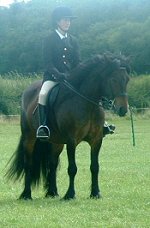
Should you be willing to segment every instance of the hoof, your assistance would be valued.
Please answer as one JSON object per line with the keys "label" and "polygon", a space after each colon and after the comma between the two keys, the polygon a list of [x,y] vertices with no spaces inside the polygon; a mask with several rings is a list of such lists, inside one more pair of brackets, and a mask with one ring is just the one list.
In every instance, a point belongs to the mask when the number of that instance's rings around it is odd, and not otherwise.
{"label": "hoof", "polygon": [[24,192],[20,195],[19,200],[32,200],[31,193],[31,192],[26,193],[28,192]]}
{"label": "hoof", "polygon": [[64,196],[62,199],[63,200],[68,201],[76,199],[76,197],[72,197],[74,198]]}
{"label": "hoof", "polygon": [[52,198],[59,197],[59,194],[56,192],[52,192],[50,193],[46,193],[45,198]]}
{"label": "hoof", "polygon": [[96,194],[91,194],[90,197],[92,199],[99,199],[103,197],[101,196],[100,193]]}
{"label": "hoof", "polygon": [[32,197],[25,196],[21,196],[17,199],[20,200],[27,200],[25,201],[29,200],[33,200]]}
{"label": "hoof", "polygon": [[72,200],[76,198],[75,195],[70,195],[66,194],[63,198],[63,200]]}

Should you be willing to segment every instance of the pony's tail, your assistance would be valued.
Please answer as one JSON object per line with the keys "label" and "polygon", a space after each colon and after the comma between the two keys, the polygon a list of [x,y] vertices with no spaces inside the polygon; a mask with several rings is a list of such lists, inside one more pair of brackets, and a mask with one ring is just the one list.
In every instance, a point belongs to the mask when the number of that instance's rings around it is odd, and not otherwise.
{"label": "pony's tail", "polygon": [[38,185],[40,181],[41,177],[43,177],[43,182],[46,182],[47,177],[49,172],[50,172],[50,164],[51,148],[51,144],[48,142],[43,142],[37,139],[35,143],[34,150],[33,149],[32,166],[32,184],[34,185]]}
{"label": "pony's tail", "polygon": [[6,173],[6,175],[5,175],[8,179],[12,179],[17,180],[22,178],[24,174],[24,155],[26,151],[25,150],[23,146],[23,135],[21,135],[19,143],[16,151],[12,156],[9,161],[7,165],[11,162],[10,167]]}
{"label": "pony's tail", "polygon": [[[34,186],[39,184],[41,177],[42,175],[45,182],[49,171],[49,164],[50,158],[51,144],[47,142],[41,142],[40,140],[36,140],[32,154],[32,165],[30,166],[31,170],[31,184],[35,185]],[[9,168],[5,175],[8,179],[14,179],[15,181],[20,180],[22,179],[25,173],[25,170],[28,165],[26,160],[25,158],[27,154],[27,152],[23,145],[24,140],[22,135],[20,138],[20,140],[16,151],[13,155],[8,163],[8,164],[11,163]]]}

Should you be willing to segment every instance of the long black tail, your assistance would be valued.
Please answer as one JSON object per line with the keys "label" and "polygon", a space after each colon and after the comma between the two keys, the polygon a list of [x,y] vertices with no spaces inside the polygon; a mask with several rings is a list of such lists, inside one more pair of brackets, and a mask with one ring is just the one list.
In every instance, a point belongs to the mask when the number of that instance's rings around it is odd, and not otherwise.
{"label": "long black tail", "polygon": [[21,135],[19,143],[16,151],[11,158],[8,164],[11,162],[10,167],[7,172],[6,175],[9,179],[14,178],[16,180],[21,179],[22,176],[23,178],[24,173],[24,169],[25,165],[24,156],[26,152],[23,146],[23,136]]}
{"label": "long black tail", "polygon": [[[39,184],[39,182],[41,178],[42,175],[45,182],[49,171],[50,158],[51,150],[51,144],[47,142],[42,142],[39,140],[37,140],[34,147],[32,155],[32,163],[30,167],[31,170],[31,184],[35,185]],[[10,161],[11,163],[9,168],[6,174],[6,176],[10,179],[18,180],[22,179],[25,173],[26,166],[27,167],[29,167],[28,164],[28,158],[27,160],[28,154],[26,150],[23,145],[24,141],[23,135],[22,137],[21,135],[18,147],[16,151],[13,155]]]}
{"label": "long black tail", "polygon": [[40,140],[36,140],[36,142],[34,148],[32,162],[33,160],[32,167],[32,184],[35,185],[39,184],[41,177],[43,177],[43,181],[46,182],[46,179],[50,170],[51,151],[51,144],[47,142],[41,142]]}

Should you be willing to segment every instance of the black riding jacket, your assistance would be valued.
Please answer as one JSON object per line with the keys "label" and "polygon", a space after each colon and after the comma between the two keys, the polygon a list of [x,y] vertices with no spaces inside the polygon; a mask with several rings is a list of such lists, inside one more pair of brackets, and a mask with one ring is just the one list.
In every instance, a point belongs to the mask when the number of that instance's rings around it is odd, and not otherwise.
{"label": "black riding jacket", "polygon": [[44,42],[43,48],[44,66],[45,70],[44,77],[44,81],[49,80],[54,80],[55,77],[59,79],[59,73],[69,73],[71,69],[72,69],[78,65],[80,61],[78,44],[76,40],[72,35],[68,34],[67,33],[67,38],[65,38],[61,39],[59,35],[58,35],[56,31],[55,31],[51,33],[51,35],[46,38]]}

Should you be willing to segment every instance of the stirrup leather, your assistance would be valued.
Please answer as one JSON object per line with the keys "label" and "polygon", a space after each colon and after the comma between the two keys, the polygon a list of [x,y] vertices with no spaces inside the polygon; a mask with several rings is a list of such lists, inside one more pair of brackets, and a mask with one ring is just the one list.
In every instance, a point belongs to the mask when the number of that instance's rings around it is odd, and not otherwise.
{"label": "stirrup leather", "polygon": [[[50,136],[50,130],[49,129],[46,125],[42,125],[38,127],[36,135],[37,138],[48,139]],[[39,135],[39,131],[42,130],[44,131],[45,135]]]}

